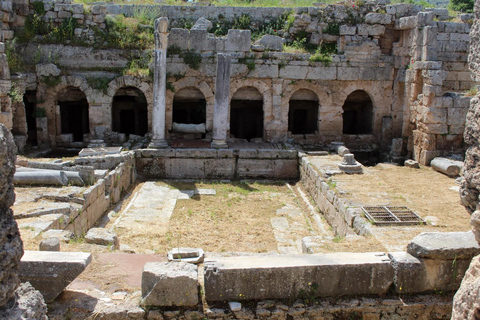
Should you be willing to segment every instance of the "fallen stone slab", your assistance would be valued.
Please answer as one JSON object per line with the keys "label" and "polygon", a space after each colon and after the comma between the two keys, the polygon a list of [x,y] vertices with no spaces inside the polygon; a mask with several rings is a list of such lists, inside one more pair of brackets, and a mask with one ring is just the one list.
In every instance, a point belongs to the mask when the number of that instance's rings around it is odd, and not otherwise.
{"label": "fallen stone slab", "polygon": [[38,290],[42,293],[46,302],[52,301],[76,278],[85,270],[92,260],[92,253],[74,252],[60,252],[38,251],[25,251],[20,263],[19,272],[19,276],[22,282],[29,282]]}
{"label": "fallen stone slab", "polygon": [[48,238],[41,241],[39,245],[39,251],[60,251],[60,241],[58,238],[54,237],[50,238]]}
{"label": "fallen stone slab", "polygon": [[145,264],[142,276],[142,299],[141,304],[147,306],[178,306],[193,307],[199,303],[198,290],[198,277],[197,268],[195,265],[183,262],[152,262]]}
{"label": "fallen stone slab", "polygon": [[457,290],[470,264],[471,259],[445,260],[439,259],[417,258],[406,252],[392,252],[388,254],[392,261],[392,266],[395,271],[394,282],[395,288],[395,292],[402,294],[420,293],[430,291],[440,291],[445,292]]}
{"label": "fallen stone slab", "polygon": [[381,295],[387,293],[393,281],[393,269],[390,264],[390,259],[383,253],[344,253],[297,255],[227,257],[205,262],[204,267],[205,294],[208,301],[223,301],[234,300],[240,298],[247,300],[290,299],[299,298],[302,292],[319,297],[370,294]]}
{"label": "fallen stone slab", "polygon": [[406,160],[405,159],[404,166],[407,167],[412,168],[416,168],[416,169],[420,168],[420,166],[418,162],[414,160],[410,159]]}
{"label": "fallen stone slab", "polygon": [[66,243],[69,243],[71,239],[73,239],[75,236],[73,232],[68,230],[55,229],[51,229],[42,233],[42,239],[46,239],[54,237]]}
{"label": "fallen stone slab", "polygon": [[119,249],[120,245],[119,244],[119,239],[117,235],[113,232],[109,231],[104,228],[91,228],[85,236],[85,242],[87,243],[106,246],[112,246],[113,249]]}
{"label": "fallen stone slab", "polygon": [[407,252],[413,256],[423,258],[448,260],[463,259],[470,259],[474,256],[480,254],[480,247],[475,238],[473,232],[430,232],[422,233],[411,240],[407,247]]}
{"label": "fallen stone slab", "polygon": [[80,151],[79,154],[80,157],[94,156],[112,154],[117,154],[121,152],[122,151],[122,147],[94,147],[92,148],[85,148]]}
{"label": "fallen stone slab", "polygon": [[195,189],[194,192],[195,195],[216,195],[216,190],[214,189],[206,189],[198,188],[200,189]]}
{"label": "fallen stone slab", "polygon": [[200,248],[173,248],[172,250],[168,252],[167,256],[169,261],[187,262],[188,263],[197,264],[203,262],[205,254],[204,255],[204,250]]}

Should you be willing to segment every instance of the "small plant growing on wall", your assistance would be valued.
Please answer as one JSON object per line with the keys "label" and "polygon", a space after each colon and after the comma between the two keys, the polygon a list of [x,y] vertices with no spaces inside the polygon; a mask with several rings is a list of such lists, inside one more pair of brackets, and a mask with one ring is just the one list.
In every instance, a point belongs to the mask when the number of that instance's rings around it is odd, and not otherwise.
{"label": "small plant growing on wall", "polygon": [[8,96],[11,98],[11,102],[13,103],[20,102],[23,100],[23,96],[19,89],[14,85],[12,85],[9,94],[8,92]]}
{"label": "small plant growing on wall", "polygon": [[191,69],[198,70],[202,61],[202,57],[200,53],[198,53],[193,50],[188,50],[183,53],[183,62],[188,65]]}
{"label": "small plant growing on wall", "polygon": [[46,112],[45,108],[39,107],[38,106],[35,110],[35,117],[37,118],[41,118],[46,117]]}

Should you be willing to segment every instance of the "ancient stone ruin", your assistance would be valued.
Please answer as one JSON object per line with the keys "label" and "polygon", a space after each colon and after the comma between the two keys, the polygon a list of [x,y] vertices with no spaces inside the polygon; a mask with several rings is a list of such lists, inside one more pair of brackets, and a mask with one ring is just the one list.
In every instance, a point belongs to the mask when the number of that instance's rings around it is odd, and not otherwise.
{"label": "ancient stone ruin", "polygon": [[[476,175],[479,150],[478,135],[478,12],[450,18],[448,10],[386,1],[362,1],[294,8],[217,7],[208,5],[171,6],[161,5],[144,6],[109,3],[78,4],[69,0],[53,1],[6,0],[0,2],[0,255],[0,319],[47,319],[60,319],[444,319],[475,319],[478,315],[480,218]],[[458,203],[458,195],[471,216],[472,234],[465,210]]]}

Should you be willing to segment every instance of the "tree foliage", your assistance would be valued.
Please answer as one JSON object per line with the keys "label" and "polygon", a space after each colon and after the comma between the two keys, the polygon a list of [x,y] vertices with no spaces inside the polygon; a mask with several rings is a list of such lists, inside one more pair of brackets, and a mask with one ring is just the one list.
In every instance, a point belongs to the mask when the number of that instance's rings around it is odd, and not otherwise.
{"label": "tree foliage", "polygon": [[472,13],[474,8],[474,0],[450,0],[450,1],[449,5],[450,9],[460,12]]}

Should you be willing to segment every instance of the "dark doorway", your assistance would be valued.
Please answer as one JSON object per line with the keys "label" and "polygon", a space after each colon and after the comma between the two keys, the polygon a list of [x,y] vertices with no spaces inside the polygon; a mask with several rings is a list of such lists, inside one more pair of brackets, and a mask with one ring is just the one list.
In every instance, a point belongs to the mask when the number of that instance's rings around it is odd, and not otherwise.
{"label": "dark doorway", "polygon": [[263,109],[263,98],[256,88],[252,87],[244,87],[237,90],[237,91],[232,98],[230,105],[230,134],[236,138],[249,140],[255,138],[263,138],[263,122],[264,118]]}
{"label": "dark doorway", "polygon": [[369,95],[364,91],[358,90],[351,93],[347,98],[343,106],[343,134],[368,134],[372,133],[373,111],[373,105]]}
{"label": "dark doorway", "polygon": [[89,105],[84,93],[80,89],[73,87],[67,87],[58,94],[58,104],[60,107],[61,129],[61,134],[66,134],[70,133],[73,134],[73,141],[78,142],[83,141],[83,135],[89,133],[89,110],[88,112]]}
{"label": "dark doorway", "polygon": [[148,114],[147,107],[148,105],[145,96],[142,91],[134,87],[125,87],[119,89],[114,96],[112,104],[112,130],[119,133],[132,134],[143,136],[148,132]]}
{"label": "dark doorway", "polygon": [[294,93],[290,99],[289,105],[288,126],[288,130],[293,134],[312,134],[317,130],[318,116],[318,98],[316,94],[310,90],[302,89]]}
{"label": "dark doorway", "polygon": [[201,124],[206,122],[206,101],[203,93],[199,90],[192,87],[188,87],[180,90],[175,94],[173,102],[173,110],[172,121],[176,123],[189,124]]}
{"label": "dark doorway", "polygon": [[25,111],[27,127],[27,144],[33,146],[37,146],[37,135],[36,116],[37,118],[36,111],[36,91],[26,91],[24,95],[23,100],[25,107]]}

